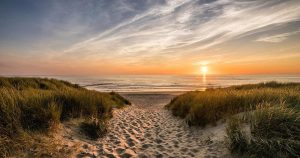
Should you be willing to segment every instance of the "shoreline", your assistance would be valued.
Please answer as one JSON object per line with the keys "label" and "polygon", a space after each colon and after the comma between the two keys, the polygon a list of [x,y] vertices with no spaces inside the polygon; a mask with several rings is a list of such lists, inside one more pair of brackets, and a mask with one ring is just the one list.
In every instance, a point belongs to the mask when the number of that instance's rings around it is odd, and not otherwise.
{"label": "shoreline", "polygon": [[176,91],[174,92],[170,91],[156,92],[150,91],[146,91],[148,92],[116,92],[122,95],[173,95],[175,96],[183,94],[187,92],[190,92],[188,91]]}

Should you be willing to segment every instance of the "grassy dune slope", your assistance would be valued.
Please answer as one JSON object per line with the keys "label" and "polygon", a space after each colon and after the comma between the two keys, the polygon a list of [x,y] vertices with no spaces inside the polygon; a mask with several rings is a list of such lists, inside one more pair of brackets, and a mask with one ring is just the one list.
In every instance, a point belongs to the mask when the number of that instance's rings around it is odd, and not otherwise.
{"label": "grassy dune slope", "polygon": [[121,107],[126,104],[131,104],[117,93],[102,93],[85,89],[65,81],[61,81],[53,79],[27,78],[8,78],[0,77],[0,157],[4,157],[14,152],[18,149],[26,149],[30,143],[28,142],[32,142],[34,133],[47,133],[55,129],[60,122],[73,118],[83,117],[84,118],[92,118],[103,121],[107,118],[111,117],[112,107]]}
{"label": "grassy dune slope", "polygon": [[[195,125],[204,126],[208,124],[215,124],[220,120],[229,120],[227,126],[227,133],[229,140],[228,147],[232,152],[245,155],[257,157],[273,157],[277,155],[281,157],[299,157],[300,153],[300,112],[300,83],[285,83],[270,82],[248,85],[234,86],[226,88],[212,89],[202,92],[197,91],[186,93],[175,98],[165,107],[170,110],[174,115],[185,119],[189,125]],[[250,133],[245,130],[245,126],[250,127]]]}

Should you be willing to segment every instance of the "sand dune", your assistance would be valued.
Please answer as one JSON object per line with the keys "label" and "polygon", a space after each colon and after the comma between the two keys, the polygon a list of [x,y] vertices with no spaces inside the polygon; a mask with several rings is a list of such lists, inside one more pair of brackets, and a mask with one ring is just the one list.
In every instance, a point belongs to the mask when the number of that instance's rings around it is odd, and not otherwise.
{"label": "sand dune", "polygon": [[109,121],[109,133],[103,138],[96,141],[92,141],[85,138],[79,131],[76,125],[80,120],[65,123],[59,134],[55,137],[62,141],[64,150],[68,149],[72,154],[73,157],[151,157],[195,157],[199,158],[204,157],[230,157],[224,143],[225,129],[224,125],[220,125],[203,129],[192,127],[188,127],[183,120],[174,117],[162,107],[168,103],[173,96],[166,94],[127,94],[126,96],[134,105],[121,109],[116,109],[113,113],[114,117]]}

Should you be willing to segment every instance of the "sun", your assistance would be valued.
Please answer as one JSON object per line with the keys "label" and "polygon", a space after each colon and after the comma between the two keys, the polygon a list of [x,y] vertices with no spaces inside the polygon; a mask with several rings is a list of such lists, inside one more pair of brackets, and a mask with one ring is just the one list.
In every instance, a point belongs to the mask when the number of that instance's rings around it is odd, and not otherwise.
{"label": "sun", "polygon": [[208,71],[208,67],[206,66],[201,66],[201,70],[202,74],[207,74]]}

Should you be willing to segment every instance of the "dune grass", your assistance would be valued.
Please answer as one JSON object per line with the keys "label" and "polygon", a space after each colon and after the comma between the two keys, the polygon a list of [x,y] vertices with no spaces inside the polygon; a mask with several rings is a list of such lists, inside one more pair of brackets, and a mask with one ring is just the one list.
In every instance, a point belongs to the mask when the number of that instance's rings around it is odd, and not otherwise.
{"label": "dune grass", "polygon": [[282,83],[271,82],[267,83],[263,83],[251,85],[234,86],[232,87],[216,89],[209,89],[203,92],[199,91],[188,92],[175,98],[165,107],[171,110],[174,115],[186,119],[187,123],[191,125],[195,125],[204,126],[210,123],[215,124],[219,120],[238,113],[247,111],[255,109],[256,105],[265,102],[276,104],[285,101],[287,105],[291,107],[300,108],[300,84],[292,83]]}
{"label": "dune grass", "polygon": [[53,79],[29,78],[10,78],[0,77],[0,153],[0,157],[4,157],[14,152],[18,149],[22,149],[26,148],[26,145],[20,145],[27,142],[31,142],[33,133],[47,133],[52,131],[61,122],[68,119],[81,117],[88,118],[95,118],[102,120],[111,117],[112,108],[117,107],[121,107],[130,102],[116,93],[102,93],[85,89],[65,81],[61,81]]}
{"label": "dune grass", "polygon": [[[175,98],[166,106],[174,115],[185,119],[189,125],[196,125],[204,127],[208,124],[215,124],[220,120],[227,120],[227,128],[228,146],[231,152],[236,153],[243,156],[247,155],[251,157],[299,157],[300,153],[300,83],[286,83],[268,82],[266,83],[253,84],[214,89],[209,89],[203,92],[198,91],[186,93]],[[248,125],[250,131],[245,130]]]}
{"label": "dune grass", "polygon": [[86,120],[80,124],[80,129],[84,134],[90,138],[90,139],[95,140],[101,137],[106,133],[107,133],[107,126],[105,121],[97,119],[98,118],[91,118]]}
{"label": "dune grass", "polygon": [[[242,155],[246,155],[250,157],[266,158],[281,157],[299,157],[300,153],[300,111],[291,108],[287,108],[287,105],[283,104],[277,105],[272,105],[268,104],[259,107],[249,115],[248,122],[241,118],[235,116],[229,120],[227,125],[228,145],[231,152],[236,153]],[[245,127],[250,124],[250,131],[246,132]]]}

